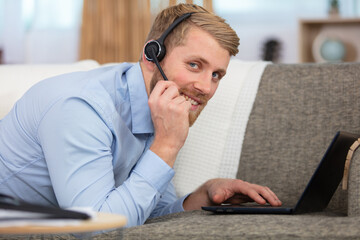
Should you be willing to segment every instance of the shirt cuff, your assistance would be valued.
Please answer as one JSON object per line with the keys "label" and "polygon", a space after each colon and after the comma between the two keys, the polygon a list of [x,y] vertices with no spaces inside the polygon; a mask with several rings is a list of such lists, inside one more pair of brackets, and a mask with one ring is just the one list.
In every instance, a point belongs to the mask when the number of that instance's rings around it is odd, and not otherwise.
{"label": "shirt cuff", "polygon": [[180,198],[178,198],[174,204],[173,213],[185,211],[183,207],[184,200],[190,195],[190,193]]}
{"label": "shirt cuff", "polygon": [[162,194],[164,193],[169,183],[173,177],[175,173],[173,169],[154,153],[150,150],[147,150],[141,158],[137,164],[133,171],[140,175]]}

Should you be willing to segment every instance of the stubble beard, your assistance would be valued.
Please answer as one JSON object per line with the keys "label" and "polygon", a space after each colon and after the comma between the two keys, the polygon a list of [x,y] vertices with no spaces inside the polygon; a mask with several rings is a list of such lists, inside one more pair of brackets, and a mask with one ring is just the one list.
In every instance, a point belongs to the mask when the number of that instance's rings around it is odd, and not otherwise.
{"label": "stubble beard", "polygon": [[[188,118],[190,128],[193,124],[194,124],[200,114],[206,105],[208,100],[205,96],[201,95],[202,96],[198,96],[198,94],[186,94],[195,96],[194,95],[201,99],[202,102],[200,106],[199,104],[197,110],[194,111],[190,110]],[[163,80],[163,78],[159,70],[157,69],[155,69],[155,71],[151,80],[150,85],[150,95],[159,80]],[[185,89],[180,88],[179,91],[181,93],[185,93],[190,92]]]}

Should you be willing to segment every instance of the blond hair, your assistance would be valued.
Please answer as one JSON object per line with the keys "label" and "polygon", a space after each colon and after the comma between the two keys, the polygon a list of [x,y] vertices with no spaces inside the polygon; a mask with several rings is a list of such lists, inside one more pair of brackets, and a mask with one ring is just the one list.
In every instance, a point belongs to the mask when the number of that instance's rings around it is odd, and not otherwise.
{"label": "blond hair", "polygon": [[172,48],[183,44],[186,35],[191,26],[196,26],[210,34],[221,46],[229,52],[229,54],[235,56],[238,52],[239,38],[234,30],[226,23],[224,19],[195,4],[179,4],[162,10],[157,16],[147,37],[146,42],[150,40],[158,39],[167,28],[173,23],[175,19],[186,13],[192,12],[192,15],[181,23],[169,34],[164,43],[168,52]]}

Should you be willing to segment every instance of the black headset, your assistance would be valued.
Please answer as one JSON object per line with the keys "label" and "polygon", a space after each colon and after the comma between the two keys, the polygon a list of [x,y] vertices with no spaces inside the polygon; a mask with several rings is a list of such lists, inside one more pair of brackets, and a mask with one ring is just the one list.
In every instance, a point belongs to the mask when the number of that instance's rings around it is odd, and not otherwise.
{"label": "black headset", "polygon": [[189,12],[189,13],[184,14],[177,18],[164,32],[161,36],[161,37],[156,40],[153,40],[149,42],[145,45],[144,52],[145,56],[147,60],[155,63],[158,68],[164,79],[164,80],[168,80],[161,67],[159,63],[165,56],[166,52],[166,48],[165,47],[164,42],[166,38],[173,29],[179,24],[186,19],[190,17],[193,12]]}

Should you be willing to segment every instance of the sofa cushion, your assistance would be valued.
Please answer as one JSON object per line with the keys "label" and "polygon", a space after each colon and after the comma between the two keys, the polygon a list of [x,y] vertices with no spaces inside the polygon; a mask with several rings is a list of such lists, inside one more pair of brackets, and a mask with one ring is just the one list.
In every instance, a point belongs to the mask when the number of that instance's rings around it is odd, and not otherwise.
{"label": "sofa cushion", "polygon": [[[150,220],[146,224],[142,226],[125,229],[123,239],[224,239],[356,239],[360,234],[360,229],[358,226],[359,217],[350,218],[328,212],[317,214],[291,215],[241,215],[232,214],[226,215],[214,214],[198,210],[199,211],[184,212],[170,215]],[[100,236],[109,239],[114,239],[113,234],[117,235],[117,231]]]}
{"label": "sofa cushion", "polygon": [[[169,239],[173,240],[182,239],[210,239],[297,239],[358,239],[360,235],[360,229],[358,225],[360,217],[346,217],[340,214],[335,214],[328,212],[317,214],[287,215],[230,215],[223,215],[213,214],[205,211],[197,210],[172,214],[148,220],[145,225],[122,229],[117,229],[99,234],[93,235],[91,239],[98,240],[105,239],[110,240],[125,239],[123,240],[140,239]],[[82,237],[90,238],[91,234],[86,234],[82,236],[78,234],[73,235],[67,234],[48,234],[46,235],[37,234],[33,235],[9,236],[4,235],[0,236],[1,239],[78,239]]]}
{"label": "sofa cushion", "polygon": [[[360,63],[342,63],[337,64],[268,65],[264,72],[250,117],[245,135],[238,174],[237,178],[267,186],[274,190],[282,201],[289,204],[295,204],[321,159],[336,132],[342,130],[356,133],[360,133],[360,79]],[[339,188],[332,200],[329,207],[336,211],[346,213],[347,203],[347,192]]]}
{"label": "sofa cushion", "polygon": [[190,130],[185,144],[179,153],[174,166],[176,173],[173,181],[178,196],[182,196],[192,191],[203,183],[208,179],[222,177],[231,178],[235,178],[239,162],[238,160],[240,155],[242,142],[248,119],[256,94],[262,73],[268,62],[257,61],[253,62],[246,62],[236,59],[232,59],[227,70],[227,74],[222,80],[215,94]]}

